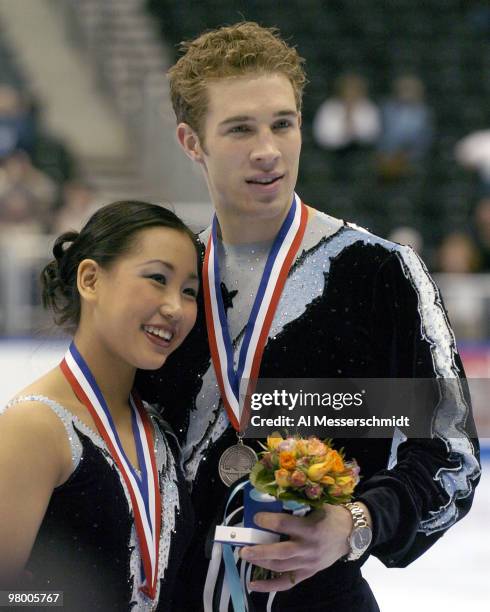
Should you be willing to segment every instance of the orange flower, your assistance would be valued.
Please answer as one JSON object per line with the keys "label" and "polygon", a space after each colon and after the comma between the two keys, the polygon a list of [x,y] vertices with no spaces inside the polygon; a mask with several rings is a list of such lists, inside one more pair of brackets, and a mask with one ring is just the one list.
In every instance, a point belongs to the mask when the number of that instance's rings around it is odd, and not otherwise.
{"label": "orange flower", "polygon": [[326,475],[322,477],[319,482],[322,484],[331,485],[336,483],[335,479],[327,475]]}
{"label": "orange flower", "polygon": [[336,484],[340,487],[341,495],[351,495],[353,492],[356,484],[354,476],[347,476],[336,477]]}
{"label": "orange flower", "polygon": [[285,469],[280,468],[282,469],[279,469],[274,472],[275,478],[276,483],[281,487],[285,488],[289,486],[290,484],[290,476],[289,472]]}
{"label": "orange flower", "polygon": [[283,451],[279,453],[279,463],[281,468],[288,470],[292,470],[296,467],[296,463],[295,454],[289,451]]}
{"label": "orange flower", "polygon": [[339,473],[343,471],[345,469],[343,460],[341,455],[335,450],[331,450],[329,454],[329,456],[332,462],[330,470],[333,472]]}

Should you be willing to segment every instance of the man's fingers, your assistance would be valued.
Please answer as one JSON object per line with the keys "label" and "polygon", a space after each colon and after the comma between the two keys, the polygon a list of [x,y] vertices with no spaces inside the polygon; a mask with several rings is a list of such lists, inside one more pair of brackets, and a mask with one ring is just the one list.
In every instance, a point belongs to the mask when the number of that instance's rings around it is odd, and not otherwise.
{"label": "man's fingers", "polygon": [[286,534],[291,536],[300,535],[304,527],[302,522],[305,518],[292,516],[284,513],[278,513],[260,512],[254,515],[254,520],[259,527],[281,533]]}
{"label": "man's fingers", "polygon": [[240,552],[240,557],[248,561],[258,564],[258,561],[271,560],[281,560],[294,558],[298,557],[300,548],[298,543],[294,541],[288,541],[272,544],[267,544],[251,546],[242,548]]}
{"label": "man's fingers", "polygon": [[324,510],[316,510],[306,517],[299,517],[283,513],[276,513],[260,512],[254,515],[254,520],[257,525],[263,528],[291,536],[302,537],[306,536],[314,531],[314,527],[320,520],[324,518],[325,514]]}
{"label": "man's fingers", "polygon": [[268,580],[253,581],[248,585],[251,591],[261,592],[284,591],[290,589],[303,580],[310,577],[312,573],[304,570],[292,571],[284,572],[281,576]]}
{"label": "man's fingers", "polygon": [[254,561],[254,565],[266,569],[271,570],[275,572],[282,572],[293,571],[303,569],[303,564],[300,559],[292,558],[293,559],[277,560],[268,560]]}

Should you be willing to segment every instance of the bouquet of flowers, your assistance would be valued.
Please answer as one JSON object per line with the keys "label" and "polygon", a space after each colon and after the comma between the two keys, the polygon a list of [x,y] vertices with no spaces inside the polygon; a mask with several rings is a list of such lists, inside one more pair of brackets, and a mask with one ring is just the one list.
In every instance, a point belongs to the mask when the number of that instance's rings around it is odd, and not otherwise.
{"label": "bouquet of flowers", "polygon": [[285,502],[294,502],[316,508],[320,508],[325,504],[342,504],[348,502],[351,498],[355,487],[359,481],[359,467],[355,460],[345,461],[342,449],[338,451],[333,448],[330,440],[322,441],[316,437],[306,439],[295,436],[283,438],[280,433],[274,432],[269,436],[259,459],[250,473],[250,481],[257,490]]}
{"label": "bouquet of flowers", "polygon": [[[358,463],[353,459],[346,462],[342,448],[339,452],[333,448],[331,440],[321,440],[316,437],[302,438],[298,436],[289,436],[285,438],[278,432],[274,432],[267,439],[266,445],[260,444],[265,449],[260,454],[260,458],[251,470],[249,479],[254,488],[261,493],[271,496],[283,502],[283,509],[308,510],[308,507],[320,508],[325,504],[342,504],[350,501],[355,487],[360,480]],[[254,580],[262,580],[274,577],[277,573],[255,566],[253,576]],[[291,583],[295,583],[294,571],[290,573]]]}

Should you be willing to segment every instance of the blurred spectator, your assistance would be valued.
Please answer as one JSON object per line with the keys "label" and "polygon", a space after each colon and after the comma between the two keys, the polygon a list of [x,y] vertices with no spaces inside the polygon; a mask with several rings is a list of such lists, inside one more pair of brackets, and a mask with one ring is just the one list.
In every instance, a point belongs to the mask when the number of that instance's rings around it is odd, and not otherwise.
{"label": "blurred spectator", "polygon": [[2,162],[0,172],[0,190],[17,186],[23,186],[35,196],[38,200],[51,204],[55,201],[57,193],[57,187],[53,180],[40,170],[34,167],[28,154],[24,151],[19,150],[14,152]]}
{"label": "blurred spectator", "polygon": [[74,180],[64,184],[62,192],[62,205],[54,219],[51,227],[51,231],[57,234],[67,231],[74,230],[78,231],[101,204],[97,199],[97,195],[94,189],[88,184],[81,181]]}
{"label": "blurred spectator", "polygon": [[436,254],[436,264],[439,271],[445,273],[471,273],[479,271],[481,264],[478,249],[471,237],[467,233],[456,231],[446,235]]}
{"label": "blurred spectator", "polygon": [[0,84],[0,159],[9,155],[17,149],[23,149],[31,153],[34,141],[34,122],[25,102],[20,93],[14,88],[7,84]]}
{"label": "blurred spectator", "polygon": [[490,195],[489,195],[479,200],[474,209],[472,219],[472,233],[480,255],[480,270],[486,272],[490,272]]}
{"label": "blurred spectator", "polygon": [[57,195],[57,187],[53,181],[46,175],[32,165],[29,155],[25,152],[20,150],[14,152],[5,159],[0,167],[0,200],[10,199],[10,194],[19,192],[25,193],[29,199],[36,202],[36,211],[34,217],[46,230],[49,223],[49,218],[53,210]]}
{"label": "blurred spectator", "polygon": [[398,77],[393,83],[393,95],[381,106],[382,122],[382,131],[378,146],[378,167],[381,178],[388,180],[396,180],[410,174],[415,168],[416,164],[422,160],[428,151],[432,143],[434,130],[432,113],[425,101],[424,85],[418,77],[410,75]]}
{"label": "blurred spectator", "polygon": [[3,193],[0,197],[0,231],[15,231],[17,228],[23,232],[32,232],[37,233],[45,230],[45,224],[44,211],[40,210],[39,203],[33,195],[27,190],[19,186],[11,189]]}
{"label": "blurred spectator", "polygon": [[490,192],[490,130],[481,130],[468,135],[458,142],[455,148],[455,155],[458,162],[466,168],[477,171],[479,175],[482,185],[482,190]]}
{"label": "blurred spectator", "polygon": [[388,238],[392,241],[403,245],[407,245],[413,248],[418,254],[422,254],[423,244],[423,238],[420,232],[415,228],[408,226],[401,226],[393,229]]}
{"label": "blurred spectator", "polygon": [[366,80],[362,76],[355,74],[344,74],[336,81],[336,95],[323,103],[319,108],[313,121],[313,135],[318,144],[325,148],[339,153],[371,145],[377,140],[380,129],[380,121],[378,109],[368,98],[368,89]]}

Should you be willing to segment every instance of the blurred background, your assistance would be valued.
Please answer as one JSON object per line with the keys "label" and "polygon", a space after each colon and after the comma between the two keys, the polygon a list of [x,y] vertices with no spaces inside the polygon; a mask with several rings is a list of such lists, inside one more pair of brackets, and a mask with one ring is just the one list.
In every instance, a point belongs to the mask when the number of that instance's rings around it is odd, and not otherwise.
{"label": "blurred background", "polygon": [[[297,190],[304,201],[332,215],[357,223],[380,235],[414,247],[421,254],[441,288],[469,377],[490,379],[490,2],[482,0],[213,0],[0,0],[0,367],[2,371],[0,403],[4,404],[19,388],[57,362],[67,345],[40,306],[37,277],[58,232],[79,228],[98,207],[117,199],[139,198],[170,205],[198,230],[208,225],[211,209],[203,180],[177,146],[165,72],[177,57],[178,43],[206,29],[244,19],[277,28],[305,59],[309,79],[304,98],[302,159]],[[371,559],[365,568],[383,610],[459,610],[464,603],[472,610],[488,610],[488,532],[484,515],[490,501],[490,484],[484,473],[472,513],[425,556],[406,570],[387,570]],[[480,423],[490,431],[487,393],[474,406]],[[488,466],[488,440],[484,440],[484,458]]]}

